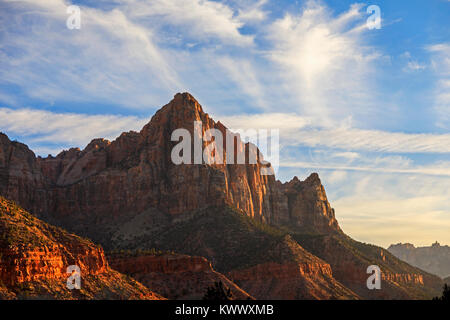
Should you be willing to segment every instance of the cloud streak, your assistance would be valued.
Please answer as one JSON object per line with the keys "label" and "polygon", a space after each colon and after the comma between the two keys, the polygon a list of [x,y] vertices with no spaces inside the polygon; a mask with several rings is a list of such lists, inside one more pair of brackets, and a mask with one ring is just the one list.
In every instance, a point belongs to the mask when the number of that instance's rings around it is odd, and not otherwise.
{"label": "cloud streak", "polygon": [[[4,108],[0,108],[0,127],[3,132],[9,135],[19,136],[22,141],[30,145],[38,154],[43,155],[49,151],[56,153],[67,147],[81,147],[87,145],[93,138],[101,138],[114,139],[122,133],[132,130],[140,130],[148,120],[130,116],[104,115],[91,115],[68,113],[55,113],[33,109],[20,109],[16,110]],[[54,147],[49,148],[46,144],[50,144]],[[60,145],[59,148],[53,146]]]}

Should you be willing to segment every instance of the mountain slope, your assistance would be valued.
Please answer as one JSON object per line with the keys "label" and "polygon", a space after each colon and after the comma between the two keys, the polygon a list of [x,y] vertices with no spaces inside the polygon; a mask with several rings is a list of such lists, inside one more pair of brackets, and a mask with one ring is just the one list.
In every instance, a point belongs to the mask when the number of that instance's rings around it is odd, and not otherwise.
{"label": "mountain slope", "polygon": [[391,253],[400,259],[410,264],[434,274],[435,274],[443,278],[449,276],[450,276],[450,247],[446,245],[442,246],[436,242],[432,246],[426,247],[415,247],[411,244],[401,244],[391,245],[388,249]]}
{"label": "mountain slope", "polygon": [[119,271],[132,277],[158,293],[169,299],[191,300],[196,299],[202,299],[208,288],[213,286],[217,282],[222,282],[225,287],[230,289],[232,294],[232,299],[242,300],[253,299],[252,297],[223,275],[215,271],[208,260],[202,257],[196,257],[171,253],[161,254],[160,255],[140,253],[138,252],[116,253],[112,255],[108,255],[108,259],[114,269]]}
{"label": "mountain slope", "polygon": [[[16,205],[0,196],[0,298],[7,299],[17,298],[22,299],[123,299],[162,299],[159,295],[155,294],[139,283],[109,268],[102,249],[89,241],[42,222]],[[81,272],[81,290],[69,290],[66,286],[67,277],[66,270],[69,265],[75,265],[79,267]]]}
{"label": "mountain slope", "polygon": [[[308,250],[319,257],[330,263],[336,278],[349,288],[361,296],[367,299],[429,299],[438,294],[442,285],[442,280],[437,277],[412,266],[400,260],[383,248],[368,244],[358,242],[343,234],[335,235],[313,235],[295,234],[294,238],[301,243]],[[382,272],[382,290],[369,290],[366,285],[366,280],[368,277],[366,270],[369,265],[375,265],[379,266]]]}
{"label": "mountain slope", "polygon": [[[268,296],[276,293],[279,297],[314,298],[362,297],[367,298],[428,298],[439,279],[401,262],[391,255],[383,264],[388,279],[388,289],[375,293],[362,289],[367,278],[365,271],[369,265],[383,262],[379,255],[389,256],[380,248],[361,244],[346,237],[339,226],[318,175],[314,174],[302,181],[297,178],[285,183],[275,180],[274,176],[261,175],[262,164],[227,164],[227,151],[242,150],[247,156],[258,152],[250,145],[239,141],[229,150],[225,148],[222,164],[174,164],[171,159],[171,151],[178,142],[170,139],[175,129],[185,129],[194,137],[200,138],[209,129],[216,129],[223,133],[227,130],[222,124],[211,119],[189,93],[176,94],[173,100],[158,111],[141,131],[124,133],[113,142],[96,138],[84,150],[72,149],[62,152],[57,157],[37,158],[25,145],[10,141],[6,135],[0,134],[0,194],[11,198],[42,219],[100,243],[108,250],[120,248],[158,248],[172,250],[182,253],[204,256],[213,262],[218,271],[230,273],[241,269],[240,279],[247,281],[243,289],[253,289],[249,293],[257,297]],[[248,279],[243,276],[261,270],[263,264],[270,264],[271,278],[275,285],[265,287],[255,279]],[[275,274],[288,269],[292,277],[306,280],[301,283],[292,281],[300,291],[287,292],[275,284],[285,282]],[[194,131],[194,121],[201,121],[202,132]],[[302,263],[310,267],[311,261],[318,266],[307,272]],[[281,260],[276,250],[287,252]],[[225,226],[228,234],[219,231]],[[345,270],[347,265],[355,272]]]}
{"label": "mountain slope", "polygon": [[192,214],[187,214],[163,230],[155,232],[127,241],[122,241],[121,245],[125,248],[149,248],[156,247],[188,254],[204,256],[211,260],[215,269],[227,275],[242,288],[257,299],[355,299],[359,297],[334,279],[331,268],[327,263],[306,251],[283,230],[270,226],[248,217],[243,212],[227,207],[211,207]]}

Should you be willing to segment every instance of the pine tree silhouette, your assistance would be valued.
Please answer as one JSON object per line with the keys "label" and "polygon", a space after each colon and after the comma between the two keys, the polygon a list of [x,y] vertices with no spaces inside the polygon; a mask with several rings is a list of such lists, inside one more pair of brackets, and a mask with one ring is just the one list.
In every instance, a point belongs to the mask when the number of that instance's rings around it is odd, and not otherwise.
{"label": "pine tree silhouette", "polygon": [[445,284],[443,288],[443,293],[442,297],[437,297],[433,298],[433,300],[438,301],[442,301],[448,303],[450,303],[450,286],[446,284]]}
{"label": "pine tree silhouette", "polygon": [[221,280],[220,282],[215,282],[214,286],[208,287],[206,292],[202,300],[219,301],[228,300],[232,300],[232,294],[230,289],[229,288],[225,288]]}

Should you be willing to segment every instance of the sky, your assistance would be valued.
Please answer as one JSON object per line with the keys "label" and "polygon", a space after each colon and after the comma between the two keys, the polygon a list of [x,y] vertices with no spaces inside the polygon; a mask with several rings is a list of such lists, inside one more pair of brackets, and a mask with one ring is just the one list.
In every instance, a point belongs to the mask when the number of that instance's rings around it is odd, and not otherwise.
{"label": "sky", "polygon": [[[0,130],[12,138],[27,144],[38,155],[58,154],[63,149],[86,146],[92,138],[103,137],[114,140],[122,131],[139,130],[159,108],[169,102],[176,92],[190,92],[213,118],[232,128],[280,129],[280,164],[278,178],[286,182],[294,176],[304,179],[312,172],[318,171],[342,229],[355,239],[387,247],[392,243],[407,242],[420,246],[429,245],[435,241],[450,245],[450,0],[390,0],[361,3],[343,0],[303,1],[268,0],[136,0],[88,1],[39,0],[11,1],[0,0]],[[81,29],[69,29],[67,8],[70,4],[80,6]],[[367,23],[374,11],[366,11],[372,5],[379,6],[381,17],[380,29]]]}

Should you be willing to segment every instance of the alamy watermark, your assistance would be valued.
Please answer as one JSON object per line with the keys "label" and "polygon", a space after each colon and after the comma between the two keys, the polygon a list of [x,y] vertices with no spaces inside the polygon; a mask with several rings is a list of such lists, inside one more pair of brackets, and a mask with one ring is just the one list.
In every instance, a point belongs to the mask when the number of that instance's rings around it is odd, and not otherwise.
{"label": "alamy watermark", "polygon": [[71,30],[76,29],[80,29],[81,27],[81,11],[79,6],[73,5],[67,6],[66,13],[70,15],[66,20],[66,24],[67,28]]}
{"label": "alamy watermark", "polygon": [[67,268],[66,273],[71,275],[67,278],[66,286],[70,290],[76,289],[80,290],[81,288],[81,271],[79,266],[75,265],[71,265]]}
{"label": "alamy watermark", "polygon": [[173,148],[171,154],[171,160],[175,165],[187,164],[260,164],[260,175],[274,175],[278,171],[279,163],[279,129],[273,129],[270,130],[262,129],[232,130],[235,132],[225,129],[225,139],[221,130],[214,128],[208,129],[203,132],[202,121],[194,121],[193,138],[189,130],[182,128],[174,130],[171,136],[171,141],[180,141]]}
{"label": "alamy watermark", "polygon": [[369,5],[366,10],[367,14],[371,14],[366,21],[366,25],[369,30],[376,29],[381,29],[381,10],[379,6],[377,5]]}
{"label": "alamy watermark", "polygon": [[375,265],[370,265],[367,269],[367,274],[371,274],[367,280],[366,284],[368,289],[370,290],[374,290],[375,289],[380,290],[381,288],[381,270],[379,266]]}

